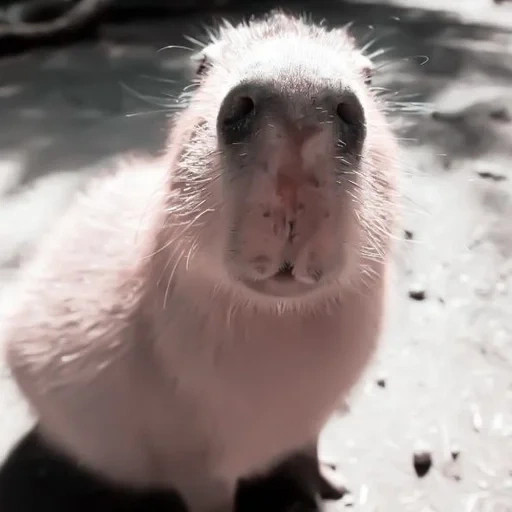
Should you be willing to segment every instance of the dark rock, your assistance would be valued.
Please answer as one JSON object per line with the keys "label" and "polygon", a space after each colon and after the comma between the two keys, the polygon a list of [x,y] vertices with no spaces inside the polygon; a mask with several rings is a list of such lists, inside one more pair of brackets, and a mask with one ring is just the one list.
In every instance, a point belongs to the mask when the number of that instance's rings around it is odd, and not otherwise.
{"label": "dark rock", "polygon": [[460,448],[457,446],[455,445],[451,447],[450,452],[450,453],[452,460],[457,461],[460,456]]}
{"label": "dark rock", "polygon": [[345,507],[353,507],[355,504],[355,498],[352,493],[347,493],[343,498],[343,500],[342,501]]}
{"label": "dark rock", "polygon": [[433,463],[431,451],[423,447],[416,449],[413,455],[413,464],[416,474],[419,478],[423,478],[429,471]]}
{"label": "dark rock", "polygon": [[502,174],[497,173],[489,171],[481,171],[477,173],[481,178],[485,179],[489,179],[498,182],[504,181],[508,178]]}
{"label": "dark rock", "polygon": [[424,301],[426,297],[426,291],[420,288],[413,288],[409,290],[409,297],[414,300],[419,301]]}

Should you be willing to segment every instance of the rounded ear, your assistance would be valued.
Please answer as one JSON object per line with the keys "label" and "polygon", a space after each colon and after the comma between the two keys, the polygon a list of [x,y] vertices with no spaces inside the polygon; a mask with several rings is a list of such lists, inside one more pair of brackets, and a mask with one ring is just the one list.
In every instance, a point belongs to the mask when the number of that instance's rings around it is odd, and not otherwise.
{"label": "rounded ear", "polygon": [[375,66],[372,60],[367,56],[363,54],[361,50],[358,50],[359,46],[357,41],[354,35],[350,31],[352,24],[347,24],[341,31],[342,36],[346,38],[355,50],[356,53],[355,60],[356,67],[363,78],[366,85],[371,85],[375,70]]}
{"label": "rounded ear", "polygon": [[195,77],[199,78],[206,74],[208,71],[215,63],[220,57],[222,47],[222,43],[212,43],[193,55],[192,54],[191,60],[193,71]]}
{"label": "rounded ear", "polygon": [[205,74],[206,70],[210,67],[210,63],[207,56],[204,52],[198,52],[191,57],[191,63],[192,69],[194,76],[199,77]]}
{"label": "rounded ear", "polygon": [[358,58],[358,62],[360,71],[362,75],[366,85],[371,85],[374,74],[375,68],[374,64],[371,59],[364,55],[360,54]]}

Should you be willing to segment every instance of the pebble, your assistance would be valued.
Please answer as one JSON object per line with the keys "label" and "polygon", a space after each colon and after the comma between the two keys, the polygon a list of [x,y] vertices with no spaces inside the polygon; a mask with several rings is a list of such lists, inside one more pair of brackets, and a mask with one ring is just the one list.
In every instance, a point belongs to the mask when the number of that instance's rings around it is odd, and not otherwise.
{"label": "pebble", "polygon": [[498,182],[504,181],[508,178],[503,174],[499,173],[490,171],[481,171],[477,172],[478,176],[484,179],[489,179],[493,181]]}
{"label": "pebble", "polygon": [[451,446],[450,450],[450,454],[453,461],[456,461],[460,456],[460,449],[457,444],[456,446],[455,444]]}
{"label": "pebble", "polygon": [[378,378],[376,381],[377,386],[382,387],[380,388],[385,388],[386,386],[386,380],[383,378]]}
{"label": "pebble", "polygon": [[409,291],[409,297],[414,300],[419,301],[424,301],[426,297],[426,293],[424,289],[420,288],[421,287],[413,286]]}
{"label": "pebble", "polygon": [[353,507],[355,504],[355,498],[353,494],[349,493],[348,493],[343,496],[342,501],[345,507]]}
{"label": "pebble", "polygon": [[418,443],[414,451],[413,458],[413,464],[416,474],[419,478],[423,478],[428,473],[431,468],[433,463],[432,452],[427,446],[422,443]]}
{"label": "pebble", "polygon": [[406,229],[405,231],[404,229],[404,235],[406,240],[412,240],[414,237],[414,233],[411,231]]}

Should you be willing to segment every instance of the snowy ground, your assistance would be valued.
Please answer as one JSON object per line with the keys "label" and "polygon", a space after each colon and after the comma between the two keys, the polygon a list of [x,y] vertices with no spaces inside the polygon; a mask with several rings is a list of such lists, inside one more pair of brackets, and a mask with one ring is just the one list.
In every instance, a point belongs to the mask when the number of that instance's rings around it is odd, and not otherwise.
{"label": "snowy ground", "polygon": [[[337,25],[353,20],[362,36],[379,38],[376,46],[390,47],[389,64],[382,66],[380,80],[403,101],[428,102],[436,115],[396,113],[397,128],[404,141],[404,175],[403,228],[413,232],[413,239],[398,241],[389,324],[377,362],[351,400],[351,413],[334,418],[326,430],[324,448],[329,457],[338,458],[352,490],[353,508],[360,511],[451,512],[503,512],[512,510],[512,223],[512,177],[509,164],[512,154],[512,4],[494,5],[491,0],[406,0],[359,2],[303,2],[300,7]],[[36,51],[0,61],[0,279],[7,284],[72,197],[72,193],[108,159],[133,150],[160,151],[165,137],[166,116],[158,102],[182,88],[185,50],[156,50],[171,44],[186,44],[181,34],[194,34],[205,19],[187,17],[164,22],[105,28],[100,44],[85,43],[66,48]],[[31,421],[5,370],[0,367],[0,453],[4,453]],[[434,466],[423,479],[415,475],[412,455],[418,443],[428,444]],[[408,293],[419,286],[425,293],[425,300],[412,300]],[[456,461],[452,461],[451,450],[461,451]]]}

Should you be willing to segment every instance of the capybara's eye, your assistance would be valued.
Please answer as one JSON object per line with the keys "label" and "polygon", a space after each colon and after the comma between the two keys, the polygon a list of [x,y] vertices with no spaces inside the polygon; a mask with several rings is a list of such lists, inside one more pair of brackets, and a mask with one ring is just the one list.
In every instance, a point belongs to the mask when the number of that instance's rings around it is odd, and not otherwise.
{"label": "capybara's eye", "polygon": [[201,76],[205,74],[207,70],[210,66],[210,62],[207,56],[203,55],[199,61],[196,70],[196,74],[197,76]]}
{"label": "capybara's eye", "polygon": [[373,70],[371,67],[367,67],[363,70],[364,78],[364,82],[366,85],[370,85],[372,84],[373,74]]}

